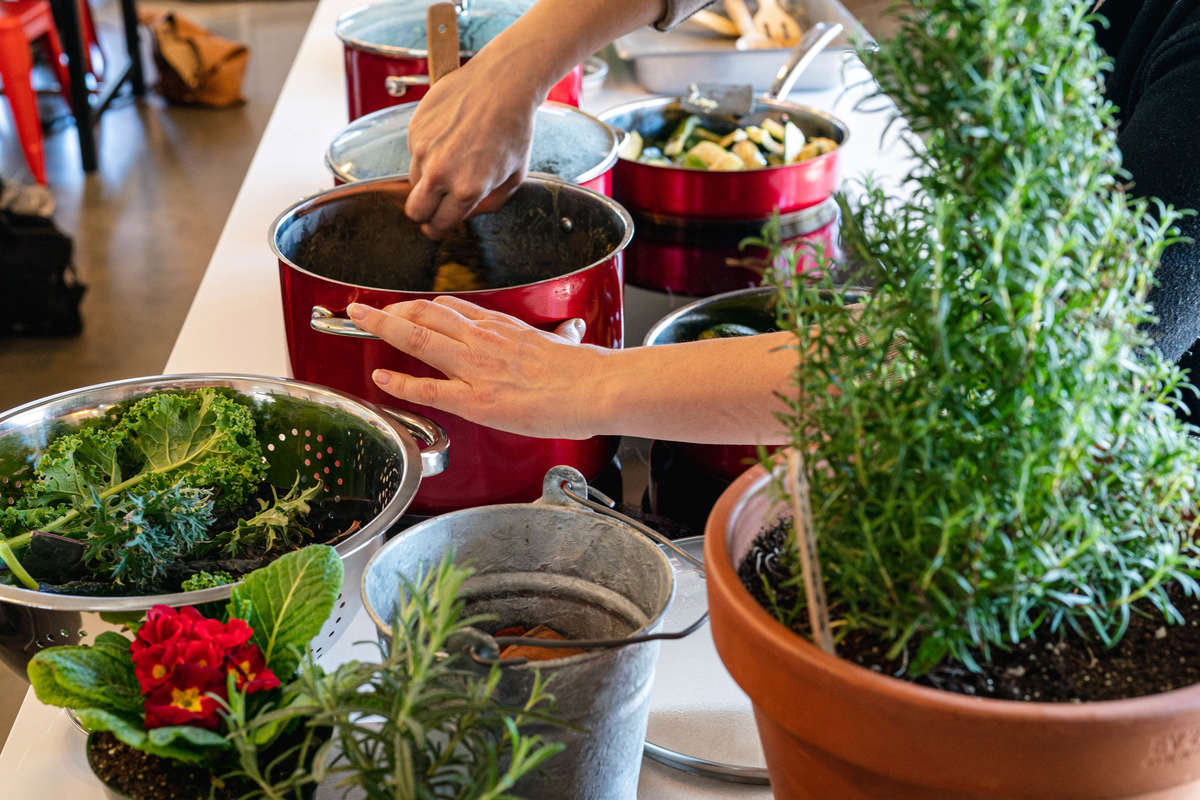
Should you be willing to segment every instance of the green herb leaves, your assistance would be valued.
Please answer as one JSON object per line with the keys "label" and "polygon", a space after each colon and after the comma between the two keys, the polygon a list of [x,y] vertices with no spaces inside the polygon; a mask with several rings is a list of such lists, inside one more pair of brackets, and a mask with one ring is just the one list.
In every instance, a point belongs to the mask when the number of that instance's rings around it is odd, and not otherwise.
{"label": "green herb leaves", "polygon": [[[895,39],[861,55],[910,128],[914,164],[900,202],[868,181],[843,230],[844,244],[873,292],[857,309],[840,304],[832,281],[800,282],[789,269],[778,272],[780,324],[801,333],[791,412],[783,417],[797,447],[815,447],[807,472],[827,588],[843,631],[865,630],[893,643],[891,654],[919,673],[949,656],[967,665],[1044,627],[1069,626],[1108,645],[1120,637],[1138,599],[1178,621],[1165,587],[1176,582],[1193,594],[1200,556],[1193,538],[1200,454],[1171,408],[1183,376],[1148,346],[1146,293],[1177,215],[1126,195],[1115,136],[1115,110],[1101,94],[1106,60],[1096,46],[1084,2],[1048,0],[1026,8],[987,0],[913,0]],[[796,609],[778,609],[780,618],[797,617]]]}
{"label": "green herb leaves", "polygon": [[228,607],[229,616],[245,620],[254,631],[253,641],[262,651],[268,667],[282,680],[287,680],[294,674],[308,642],[316,636],[333,610],[341,588],[344,566],[336,551],[329,546],[311,546],[281,557],[268,566],[249,575],[234,589]]}
{"label": "green herb leaves", "polygon": [[[13,552],[25,547],[33,530],[73,537],[87,542],[87,564],[102,576],[106,572],[130,594],[158,591],[167,566],[205,541],[215,508],[232,509],[249,500],[267,471],[250,408],[214,387],[184,392],[159,392],[136,401],[109,427],[93,426],[55,438],[47,447],[35,469],[36,477],[24,499],[0,517],[0,533],[10,537],[0,556],[27,588],[37,589],[37,583],[20,569]],[[293,536],[290,547],[302,543]]]}

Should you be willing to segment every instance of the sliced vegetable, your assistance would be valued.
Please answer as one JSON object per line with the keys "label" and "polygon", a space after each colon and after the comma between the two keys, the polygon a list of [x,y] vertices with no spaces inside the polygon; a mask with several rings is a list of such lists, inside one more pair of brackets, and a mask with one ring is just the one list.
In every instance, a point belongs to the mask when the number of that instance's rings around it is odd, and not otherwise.
{"label": "sliced vegetable", "polygon": [[767,160],[756,145],[746,139],[733,145],[732,149],[732,153],[740,159],[744,164],[746,168],[753,168],[767,166]]}
{"label": "sliced vegetable", "polygon": [[794,160],[806,143],[805,137],[802,131],[792,122],[789,119],[784,126],[784,133],[782,137],[784,148],[784,158],[785,162],[790,162]]}
{"label": "sliced vegetable", "polygon": [[747,168],[742,159],[732,153],[725,151],[723,155],[710,165],[709,169],[713,171],[737,171]]}
{"label": "sliced vegetable", "polygon": [[690,114],[679,123],[663,149],[664,155],[668,157],[677,157],[683,152],[685,144],[699,123],[699,117]]}
{"label": "sliced vegetable", "polygon": [[705,141],[701,141],[688,151],[688,155],[693,156],[701,160],[704,164],[706,168],[712,168],[714,164],[725,156],[730,154],[726,150],[713,142]]}
{"label": "sliced vegetable", "polygon": [[747,134],[745,128],[739,128],[722,138],[719,143],[722,147],[727,148],[736,143],[747,140]]}
{"label": "sliced vegetable", "polygon": [[637,160],[642,156],[644,144],[644,140],[640,133],[635,130],[630,132],[622,143],[618,154],[620,158],[631,160]]}
{"label": "sliced vegetable", "polygon": [[778,141],[785,141],[785,126],[775,119],[768,118],[763,121],[762,128],[774,138]]}
{"label": "sliced vegetable", "polygon": [[[807,139],[801,128],[789,119],[765,118],[761,126],[749,125],[722,135],[700,123],[705,119],[697,115],[687,115],[676,123],[668,139],[647,139],[633,131],[622,145],[620,153],[622,158],[658,166],[679,166],[692,169],[727,170],[755,169],[801,162],[829,152],[839,146],[833,140],[823,137]],[[717,121],[712,124],[719,130],[729,123]]]}

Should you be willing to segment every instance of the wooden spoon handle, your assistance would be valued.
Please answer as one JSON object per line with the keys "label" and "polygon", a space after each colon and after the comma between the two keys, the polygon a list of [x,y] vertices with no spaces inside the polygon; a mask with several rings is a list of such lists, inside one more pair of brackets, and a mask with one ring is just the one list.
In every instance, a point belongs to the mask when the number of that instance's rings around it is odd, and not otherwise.
{"label": "wooden spoon handle", "polygon": [[442,78],[459,67],[459,42],[456,6],[452,3],[444,2],[430,5],[427,12],[427,36],[430,85],[434,84]]}
{"label": "wooden spoon handle", "polygon": [[690,19],[694,22],[719,34],[735,38],[741,34],[738,28],[728,17],[703,9],[694,13]]}

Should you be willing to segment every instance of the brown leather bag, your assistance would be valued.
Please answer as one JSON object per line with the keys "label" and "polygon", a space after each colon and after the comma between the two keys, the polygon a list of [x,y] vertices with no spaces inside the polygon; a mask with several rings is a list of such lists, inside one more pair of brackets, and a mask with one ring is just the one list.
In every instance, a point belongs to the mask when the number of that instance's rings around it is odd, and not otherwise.
{"label": "brown leather bag", "polygon": [[240,91],[250,52],[245,45],[225,38],[173,13],[145,12],[141,18],[153,34],[155,62],[160,76],[158,90],[168,101],[181,104],[223,107],[245,102]]}

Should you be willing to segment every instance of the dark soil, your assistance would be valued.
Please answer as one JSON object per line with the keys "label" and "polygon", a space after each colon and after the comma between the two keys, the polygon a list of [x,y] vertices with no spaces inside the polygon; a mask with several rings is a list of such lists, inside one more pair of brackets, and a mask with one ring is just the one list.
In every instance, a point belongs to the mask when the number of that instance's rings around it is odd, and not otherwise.
{"label": "dark soil", "polygon": [[134,800],[208,800],[211,790],[217,800],[235,797],[230,792],[214,786],[214,779],[211,772],[147,754],[119,742],[112,734],[106,732],[90,737],[88,745],[89,763],[99,779],[111,788],[127,795]]}
{"label": "dark soil", "polygon": [[[446,238],[437,242],[427,239],[403,211],[402,199],[382,192],[358,195],[309,213],[281,237],[281,249],[292,262],[311,273],[342,282],[388,290],[431,292],[441,278],[440,289],[465,291],[516,286],[564,275],[605,258],[621,236],[614,219],[599,207],[581,203],[575,195],[559,197],[547,189],[525,185],[500,212],[479,216],[459,226]],[[441,268],[450,263],[455,264],[453,285],[445,282],[449,274]]]}
{"label": "dark soil", "polygon": [[[977,653],[982,672],[972,672],[958,664],[947,661],[915,680],[902,674],[904,661],[887,659],[888,642],[864,632],[853,632],[837,643],[838,656],[861,666],[922,685],[961,694],[999,699],[1058,702],[1084,702],[1122,699],[1156,694],[1200,682],[1200,601],[1172,589],[1172,601],[1188,621],[1179,625],[1167,625],[1159,611],[1147,605],[1136,607],[1126,634],[1114,648],[1106,649],[1103,643],[1064,629],[1053,633],[1046,631],[1007,650],[992,649],[990,663]],[[760,575],[764,575],[780,594],[781,605],[796,599],[795,590],[779,588],[784,576],[774,568],[787,536],[788,522],[761,533],[739,568],[739,578],[758,602],[768,609]],[[798,635],[809,636],[807,621],[795,628]],[[830,605],[836,607],[837,597],[829,597]]]}

